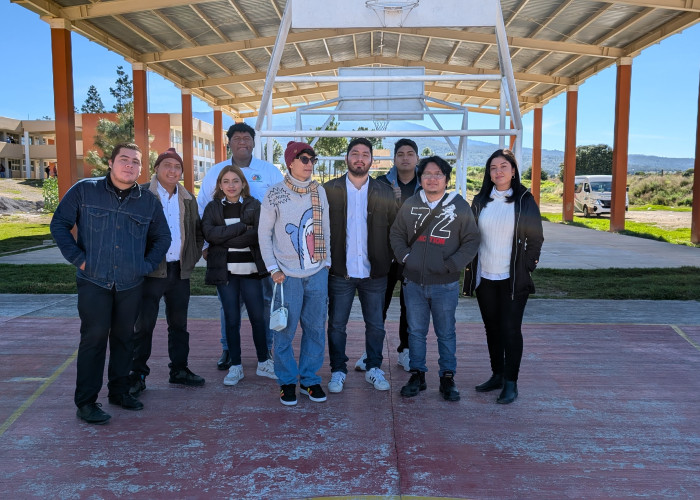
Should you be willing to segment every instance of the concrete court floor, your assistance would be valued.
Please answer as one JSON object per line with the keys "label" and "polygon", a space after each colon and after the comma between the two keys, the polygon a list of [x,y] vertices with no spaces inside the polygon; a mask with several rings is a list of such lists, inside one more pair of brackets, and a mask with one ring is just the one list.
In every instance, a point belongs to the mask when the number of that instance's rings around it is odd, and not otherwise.
{"label": "concrete court floor", "polygon": [[[429,337],[428,390],[413,399],[403,399],[398,392],[409,376],[396,363],[398,304],[390,308],[383,368],[393,387],[387,392],[374,391],[359,372],[350,372],[345,391],[318,405],[300,397],[298,406],[289,409],[278,402],[276,382],[255,376],[255,360],[248,322],[244,322],[243,349],[246,378],[235,387],[225,387],[214,363],[220,354],[218,304],[214,297],[193,297],[189,311],[191,338],[190,367],[208,380],[204,388],[177,388],[167,383],[167,344],[164,320],[158,320],[143,412],[130,412],[108,405],[104,388],[99,399],[113,418],[107,426],[88,426],[77,419],[72,401],[79,325],[75,295],[0,295],[0,490],[5,498],[268,498],[350,497],[397,498],[426,497],[481,498],[700,498],[700,377],[700,304],[694,301],[587,301],[530,299],[524,323],[525,347],[517,402],[506,406],[495,405],[496,393],[478,394],[472,388],[490,375],[482,321],[474,299],[462,299],[458,311],[458,384],[463,395],[459,403],[444,402],[437,392],[437,355],[434,336]],[[700,250],[546,222],[541,267],[578,268],[700,266]],[[348,353],[352,364],[363,350],[361,314],[354,310],[349,326]],[[55,249],[1,258],[6,263],[63,262]],[[327,359],[320,373],[326,384],[330,376]]]}
{"label": "concrete court floor", "polygon": [[[350,371],[344,391],[319,404],[300,396],[296,408],[280,405],[275,381],[255,376],[255,361],[248,321],[242,329],[245,379],[234,387],[222,386],[224,373],[214,367],[220,353],[218,309],[215,297],[193,297],[190,325],[191,337],[190,367],[208,380],[203,388],[183,388],[167,384],[167,345],[164,321],[158,322],[142,412],[131,412],[107,404],[105,388],[99,398],[113,418],[106,426],[90,426],[77,419],[72,401],[79,324],[73,295],[34,296],[0,295],[0,489],[4,498],[275,498],[351,497],[396,498],[433,497],[472,498],[700,498],[700,377],[700,307],[697,302],[612,301],[608,302],[531,300],[524,326],[525,348],[517,402],[507,406],[495,405],[496,393],[478,394],[472,388],[490,375],[483,330],[474,299],[461,299],[458,317],[458,384],[463,398],[457,403],[444,402],[438,394],[437,357],[434,335],[429,336],[428,390],[409,400],[398,394],[409,375],[396,364],[397,321],[388,321],[384,368],[393,387],[384,393],[373,389],[359,372]],[[349,325],[348,354],[352,364],[364,349],[359,314],[355,312]],[[327,358],[321,372],[325,386],[330,376]],[[393,303],[389,318],[397,318]]]}

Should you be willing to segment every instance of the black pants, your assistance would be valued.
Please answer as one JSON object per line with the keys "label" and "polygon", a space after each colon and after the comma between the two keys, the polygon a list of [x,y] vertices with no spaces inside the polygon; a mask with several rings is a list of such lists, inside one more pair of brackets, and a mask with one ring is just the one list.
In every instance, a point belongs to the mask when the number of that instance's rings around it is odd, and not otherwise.
{"label": "black pants", "polygon": [[134,334],[133,362],[132,371],[138,374],[146,376],[150,374],[150,369],[146,364],[151,354],[153,333],[158,317],[160,298],[164,297],[166,317],[168,328],[168,352],[170,360],[169,366],[171,374],[188,366],[189,344],[189,334],[187,328],[187,318],[190,295],[190,279],[180,279],[180,261],[167,263],[167,276],[163,278],[146,277],[144,281],[140,314],[137,319]]}
{"label": "black pants", "polygon": [[522,320],[528,297],[527,293],[511,297],[510,283],[509,279],[495,281],[482,278],[480,284],[476,290],[476,294],[481,314],[485,327],[491,367],[494,374],[502,374],[506,380],[517,381],[523,351]]}
{"label": "black pants", "polygon": [[77,281],[78,297],[78,311],[81,322],[80,332],[81,336],[78,352],[76,387],[74,402],[78,407],[95,402],[101,389],[108,341],[110,349],[110,357],[108,367],[108,389],[110,395],[119,395],[129,391],[129,372],[131,367],[133,346],[132,342],[134,327],[141,299],[141,285],[120,292],[114,288],[106,289],[78,277]]}
{"label": "black pants", "polygon": [[[402,281],[401,268],[395,260],[391,265],[389,273],[387,277],[387,285],[384,303],[383,318],[386,322],[387,313],[393,294],[396,283]],[[401,352],[409,347],[408,340],[408,327],[404,297],[403,287],[400,286],[400,312],[399,335],[399,345],[396,351]]]}

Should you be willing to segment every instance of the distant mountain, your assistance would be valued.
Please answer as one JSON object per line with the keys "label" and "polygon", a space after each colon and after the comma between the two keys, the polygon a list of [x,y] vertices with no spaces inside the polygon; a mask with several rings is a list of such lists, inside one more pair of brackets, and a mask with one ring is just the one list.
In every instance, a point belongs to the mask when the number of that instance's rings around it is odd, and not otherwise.
{"label": "distant mountain", "polygon": [[[694,158],[672,158],[634,154],[630,154],[628,158],[628,173],[639,171],[683,171],[694,168]],[[498,149],[498,144],[482,141],[469,139],[467,145],[467,164],[471,166],[484,166],[486,161],[494,150]],[[557,150],[546,150],[542,150],[542,169],[551,175],[557,175],[564,160],[564,152]],[[427,146],[437,155],[443,156],[452,151],[445,140],[441,138],[420,137],[415,139],[421,153]],[[390,122],[387,130],[431,130],[427,127],[413,122],[397,121]],[[277,115],[273,130],[288,130],[294,126],[294,116]],[[525,147],[523,151],[523,165],[525,170],[531,166],[532,158],[532,149]],[[209,123],[213,123],[213,111],[192,113],[194,117]],[[366,122],[351,122],[343,121],[343,128],[350,129],[355,129],[361,126],[368,126]],[[401,137],[388,137],[383,140],[384,148],[393,149],[393,144]],[[230,116],[223,115],[223,128],[226,129],[235,122]],[[284,146],[290,138],[280,137],[275,139]],[[248,119],[247,123],[253,127],[255,119]]]}

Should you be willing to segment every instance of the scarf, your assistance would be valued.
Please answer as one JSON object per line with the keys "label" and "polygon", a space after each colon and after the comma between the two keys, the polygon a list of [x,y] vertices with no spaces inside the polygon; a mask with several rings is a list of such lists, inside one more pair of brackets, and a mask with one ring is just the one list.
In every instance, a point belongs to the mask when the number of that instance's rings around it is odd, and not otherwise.
{"label": "scarf", "polygon": [[323,234],[322,215],[322,208],[318,191],[319,183],[313,180],[305,187],[300,187],[292,183],[287,173],[284,178],[284,183],[289,189],[298,194],[302,195],[310,193],[311,197],[314,237],[314,259],[318,262],[323,262],[326,257],[325,239]]}

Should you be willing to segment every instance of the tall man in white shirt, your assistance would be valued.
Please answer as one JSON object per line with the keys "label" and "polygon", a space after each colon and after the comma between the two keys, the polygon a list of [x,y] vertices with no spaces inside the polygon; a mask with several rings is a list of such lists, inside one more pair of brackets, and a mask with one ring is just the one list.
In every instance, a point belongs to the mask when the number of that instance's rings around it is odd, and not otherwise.
{"label": "tall man in white shirt", "polygon": [[129,392],[137,398],[146,387],[145,378],[151,373],[147,363],[151,354],[153,332],[157,321],[160,299],[164,296],[168,329],[168,351],[170,359],[170,383],[191,386],[202,386],[206,380],[188,369],[189,335],[187,328],[187,319],[190,294],[190,277],[195,265],[200,260],[203,243],[200,220],[195,199],[179,182],[183,172],[183,161],[175,149],[171,148],[157,157],[154,167],[155,173],[149,183],[141,187],[151,192],[160,200],[172,238],[170,247],[157,269],[147,275],[142,286],[141,310],[134,328],[134,345]]}
{"label": "tall man in white shirt", "polygon": [[[227,134],[232,157],[211,167],[203,179],[197,199],[200,218],[203,214],[206,206],[212,199],[218,175],[225,166],[233,164],[241,169],[248,182],[251,196],[262,202],[266,191],[270,186],[282,181],[283,176],[277,167],[270,163],[253,157],[252,153],[255,145],[255,129],[244,123],[236,123],[228,129]],[[222,356],[216,365],[221,370],[227,370],[231,365],[225,333],[225,324],[222,307],[221,312],[222,335],[221,340],[223,348]],[[268,277],[262,279],[263,291],[265,306],[265,322],[269,325],[269,318],[270,302],[272,294],[272,280]],[[268,330],[267,339],[268,347],[271,351],[275,331]],[[204,255],[206,259],[206,242],[205,244]],[[270,369],[270,373],[273,373],[273,368],[265,366]]]}
{"label": "tall man in white shirt", "polygon": [[387,277],[393,257],[389,240],[390,228],[398,211],[392,187],[370,177],[369,172],[373,159],[371,142],[364,138],[358,138],[351,141],[347,148],[346,161],[349,173],[324,184],[329,203],[331,239],[331,264],[328,287],[329,302],[328,333],[329,352],[332,376],[328,386],[330,392],[337,393],[342,391],[346,379],[348,358],[345,352],[347,336],[346,329],[355,294],[358,293],[365,323],[366,380],[378,390],[390,390],[390,384],[384,377],[381,367],[383,358],[382,353],[385,334],[382,312],[387,282]]}

